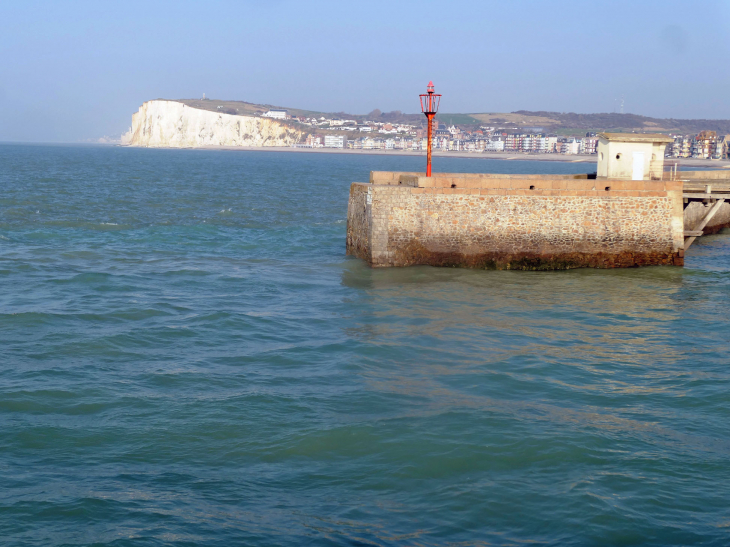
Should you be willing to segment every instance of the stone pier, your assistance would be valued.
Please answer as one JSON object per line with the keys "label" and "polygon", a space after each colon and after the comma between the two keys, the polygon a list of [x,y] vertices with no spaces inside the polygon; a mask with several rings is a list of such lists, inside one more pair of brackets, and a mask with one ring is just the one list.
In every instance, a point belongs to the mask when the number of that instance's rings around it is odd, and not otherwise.
{"label": "stone pier", "polygon": [[681,181],[633,180],[557,175],[438,174],[428,178],[419,173],[373,172],[369,183],[352,183],[348,205],[347,252],[375,267],[423,265],[532,270],[565,269],[583,267],[604,268],[658,265],[683,265],[684,250],[683,185]]}

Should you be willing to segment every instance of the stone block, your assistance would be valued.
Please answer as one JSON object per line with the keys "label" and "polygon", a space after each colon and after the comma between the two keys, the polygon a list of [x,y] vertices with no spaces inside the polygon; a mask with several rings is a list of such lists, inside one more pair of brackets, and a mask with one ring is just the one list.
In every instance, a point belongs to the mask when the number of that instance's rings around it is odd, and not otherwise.
{"label": "stone block", "polygon": [[653,192],[660,191],[665,191],[665,185],[663,181],[643,181],[643,190]]}

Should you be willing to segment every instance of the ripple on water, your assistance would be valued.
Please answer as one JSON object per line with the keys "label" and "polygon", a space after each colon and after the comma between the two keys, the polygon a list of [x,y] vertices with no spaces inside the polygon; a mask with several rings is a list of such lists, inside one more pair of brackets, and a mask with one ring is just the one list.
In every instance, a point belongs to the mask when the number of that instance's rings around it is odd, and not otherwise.
{"label": "ripple on water", "polygon": [[[416,170],[422,159],[405,157],[4,145],[0,147],[0,307],[1,373],[0,527],[11,545],[210,545],[371,544],[724,545],[730,520],[727,505],[730,404],[727,359],[730,239],[724,234],[702,238],[689,250],[686,267],[615,271],[495,272],[425,268],[374,270],[344,256],[344,216],[350,181],[366,179],[369,170]],[[586,168],[577,164],[437,158],[445,171],[578,172]]]}

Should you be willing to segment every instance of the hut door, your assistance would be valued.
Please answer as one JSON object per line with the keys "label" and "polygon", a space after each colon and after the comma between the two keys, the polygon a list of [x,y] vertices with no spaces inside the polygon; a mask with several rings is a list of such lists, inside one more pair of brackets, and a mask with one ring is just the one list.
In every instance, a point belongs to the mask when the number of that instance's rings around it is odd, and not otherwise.
{"label": "hut door", "polygon": [[644,176],[644,152],[633,152],[633,163],[632,180],[643,180]]}

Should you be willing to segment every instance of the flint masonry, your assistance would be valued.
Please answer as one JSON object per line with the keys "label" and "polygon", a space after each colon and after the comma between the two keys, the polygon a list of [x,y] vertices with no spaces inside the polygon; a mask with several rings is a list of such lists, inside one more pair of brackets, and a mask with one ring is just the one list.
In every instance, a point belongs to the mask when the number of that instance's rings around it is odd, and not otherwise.
{"label": "flint masonry", "polygon": [[352,183],[348,208],[347,253],[366,260],[372,266],[405,266],[419,264],[505,269],[564,269],[580,267],[626,267],[648,265],[683,265],[683,223],[682,182],[672,181],[592,179],[586,177],[439,174],[430,178],[411,173],[373,172],[369,183]]}

